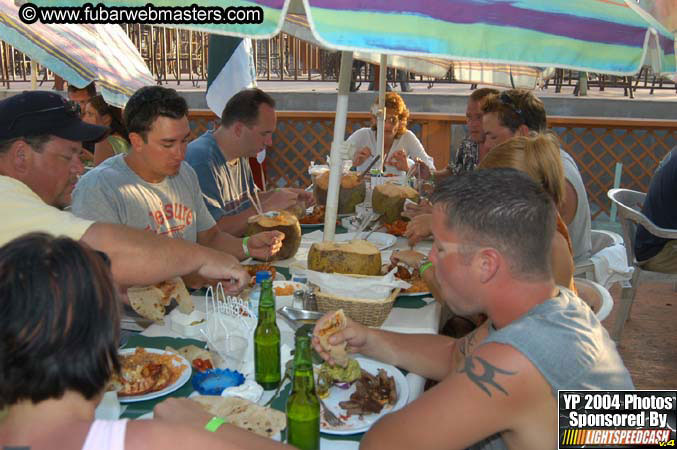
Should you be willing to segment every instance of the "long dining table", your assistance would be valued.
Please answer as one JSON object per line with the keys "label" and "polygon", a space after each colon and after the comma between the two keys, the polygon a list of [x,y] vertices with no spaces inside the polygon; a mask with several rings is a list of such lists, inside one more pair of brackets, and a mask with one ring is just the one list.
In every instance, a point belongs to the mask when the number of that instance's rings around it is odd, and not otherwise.
{"label": "long dining table", "polygon": [[[406,296],[402,295],[397,298],[389,315],[380,328],[385,330],[404,333],[424,333],[437,334],[439,327],[441,306],[429,295]],[[178,348],[192,344],[205,348],[206,343],[200,338],[189,338],[178,333],[166,323],[162,324],[157,323],[150,326],[140,333],[131,336],[124,348],[142,347],[163,349],[167,346]],[[124,404],[121,417],[128,418],[138,418],[149,417],[155,405],[168,396],[177,397],[187,397],[194,392],[190,379],[185,385],[164,397],[138,402]],[[318,233],[304,233],[300,248],[295,257],[289,260],[272,262],[277,272],[286,278],[303,267],[309,247],[317,240]],[[291,385],[287,381],[272,399],[273,391],[266,391],[259,401],[260,405],[270,402],[270,407],[283,411]],[[419,375],[403,371],[407,381],[409,393],[408,402],[415,400],[424,391],[425,379]],[[280,320],[279,313],[277,322],[281,332],[282,345],[291,349],[294,345],[294,329],[284,320]],[[322,432],[321,437],[327,448],[332,441],[342,441],[359,441],[364,433],[339,436]],[[382,251],[383,263],[387,262],[393,250],[409,248],[406,239],[398,237],[391,247]],[[206,304],[205,295],[195,292],[192,296],[197,309],[205,310]],[[415,249],[425,253],[430,249],[430,243],[419,244]],[[275,305],[278,310],[284,306],[294,306],[287,300],[282,300]],[[247,351],[254,353],[251,344]],[[337,227],[337,231],[346,231],[342,228]]]}

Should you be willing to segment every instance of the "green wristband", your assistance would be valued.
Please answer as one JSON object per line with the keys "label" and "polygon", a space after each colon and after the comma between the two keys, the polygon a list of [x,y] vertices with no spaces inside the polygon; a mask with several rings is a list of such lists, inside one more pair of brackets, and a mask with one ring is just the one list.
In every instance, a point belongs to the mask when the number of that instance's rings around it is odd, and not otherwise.
{"label": "green wristband", "polygon": [[242,246],[245,257],[245,258],[249,258],[251,256],[250,253],[248,246],[248,242],[250,238],[250,236],[246,236],[242,241]]}
{"label": "green wristband", "polygon": [[433,264],[432,262],[428,261],[419,267],[419,273],[422,278],[424,273],[424,272],[430,268]]}
{"label": "green wristband", "polygon": [[222,425],[228,421],[223,418],[219,417],[212,417],[207,423],[204,428],[208,431],[212,432],[216,432],[221,426]]}

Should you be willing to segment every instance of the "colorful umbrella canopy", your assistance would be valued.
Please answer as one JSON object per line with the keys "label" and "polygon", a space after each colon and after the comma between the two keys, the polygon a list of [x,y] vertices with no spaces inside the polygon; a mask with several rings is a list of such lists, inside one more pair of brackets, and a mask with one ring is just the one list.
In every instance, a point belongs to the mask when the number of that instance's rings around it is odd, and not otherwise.
{"label": "colorful umbrella canopy", "polygon": [[675,72],[674,36],[654,19],[640,16],[622,0],[470,0],[412,2],[408,0],[307,0],[307,13],[319,40],[334,48],[376,50],[401,54],[423,54],[463,60],[475,60],[544,67],[550,66],[621,75],[636,74],[646,62],[647,53],[655,51],[651,61],[656,72]]}
{"label": "colorful umbrella canopy", "polygon": [[[476,61],[536,67],[559,67],[592,72],[625,75],[635,75],[644,64],[651,64],[657,74],[676,72],[674,36],[652,16],[642,16],[628,5],[634,0],[475,0],[429,0],[421,2],[406,0],[303,0],[303,6],[293,0],[235,0],[228,3],[227,8],[246,8],[259,12],[256,23],[211,23],[187,25],[166,15],[161,23],[172,23],[176,27],[198,29],[215,33],[254,37],[269,37],[281,31],[288,9],[293,13],[304,11],[316,40],[328,48],[342,50],[410,56],[438,57],[449,60]],[[82,6],[90,0],[34,0],[33,3],[43,6]],[[154,0],[154,8],[189,7],[195,2],[191,0]],[[106,0],[106,6],[133,6],[146,9],[146,0]],[[225,18],[224,2],[220,0],[202,0],[199,8],[218,8]]]}
{"label": "colorful umbrella canopy", "polygon": [[155,80],[138,52],[121,27],[117,25],[59,24],[44,24],[37,22],[29,25],[22,22],[18,17],[18,7],[10,0],[0,0],[0,39],[19,50],[64,79],[70,84],[82,88],[94,81],[107,103],[122,108],[131,94],[142,86],[155,84]]}
{"label": "colorful umbrella canopy", "polygon": [[[440,58],[410,55],[406,56],[394,54],[390,54],[388,58],[388,66],[407,71],[443,79],[451,69],[455,80],[471,83],[484,84],[506,87],[532,89],[536,88],[544,79],[544,70],[534,67],[521,66],[472,61],[459,61]],[[290,35],[319,46],[324,46],[321,42],[317,41],[305,14],[294,13],[287,11],[281,30]],[[353,58],[373,64],[381,64],[381,53],[358,51],[353,53]]]}

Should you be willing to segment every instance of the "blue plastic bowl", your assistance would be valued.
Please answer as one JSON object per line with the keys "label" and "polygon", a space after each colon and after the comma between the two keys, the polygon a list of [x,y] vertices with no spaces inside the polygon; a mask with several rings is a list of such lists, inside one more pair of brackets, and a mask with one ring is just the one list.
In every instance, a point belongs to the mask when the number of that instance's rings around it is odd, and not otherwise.
{"label": "blue plastic bowl", "polygon": [[202,372],[198,372],[193,376],[192,381],[193,388],[201,394],[204,395],[220,395],[225,388],[238,386],[244,383],[245,377],[240,372],[227,369],[215,369]]}

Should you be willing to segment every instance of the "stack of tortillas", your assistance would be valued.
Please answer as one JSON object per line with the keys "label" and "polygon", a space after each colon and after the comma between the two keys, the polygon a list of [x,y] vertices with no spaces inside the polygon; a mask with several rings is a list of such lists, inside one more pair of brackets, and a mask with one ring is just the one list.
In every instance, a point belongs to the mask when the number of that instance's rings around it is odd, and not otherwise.
{"label": "stack of tortillas", "polygon": [[248,430],[262,436],[271,437],[275,435],[286,427],[286,417],[284,413],[273,409],[261,406],[242,398],[236,397],[199,396],[189,398],[202,406],[209,414],[226,419],[230,423],[240,428]]}
{"label": "stack of tortillas", "polygon": [[194,305],[189,293],[183,281],[179,276],[175,278],[156,285],[141,287],[130,287],[127,292],[130,304],[134,311],[141,316],[157,322],[162,322],[165,315],[166,309],[173,299],[177,301],[179,310],[185,314],[190,314],[194,309]]}

